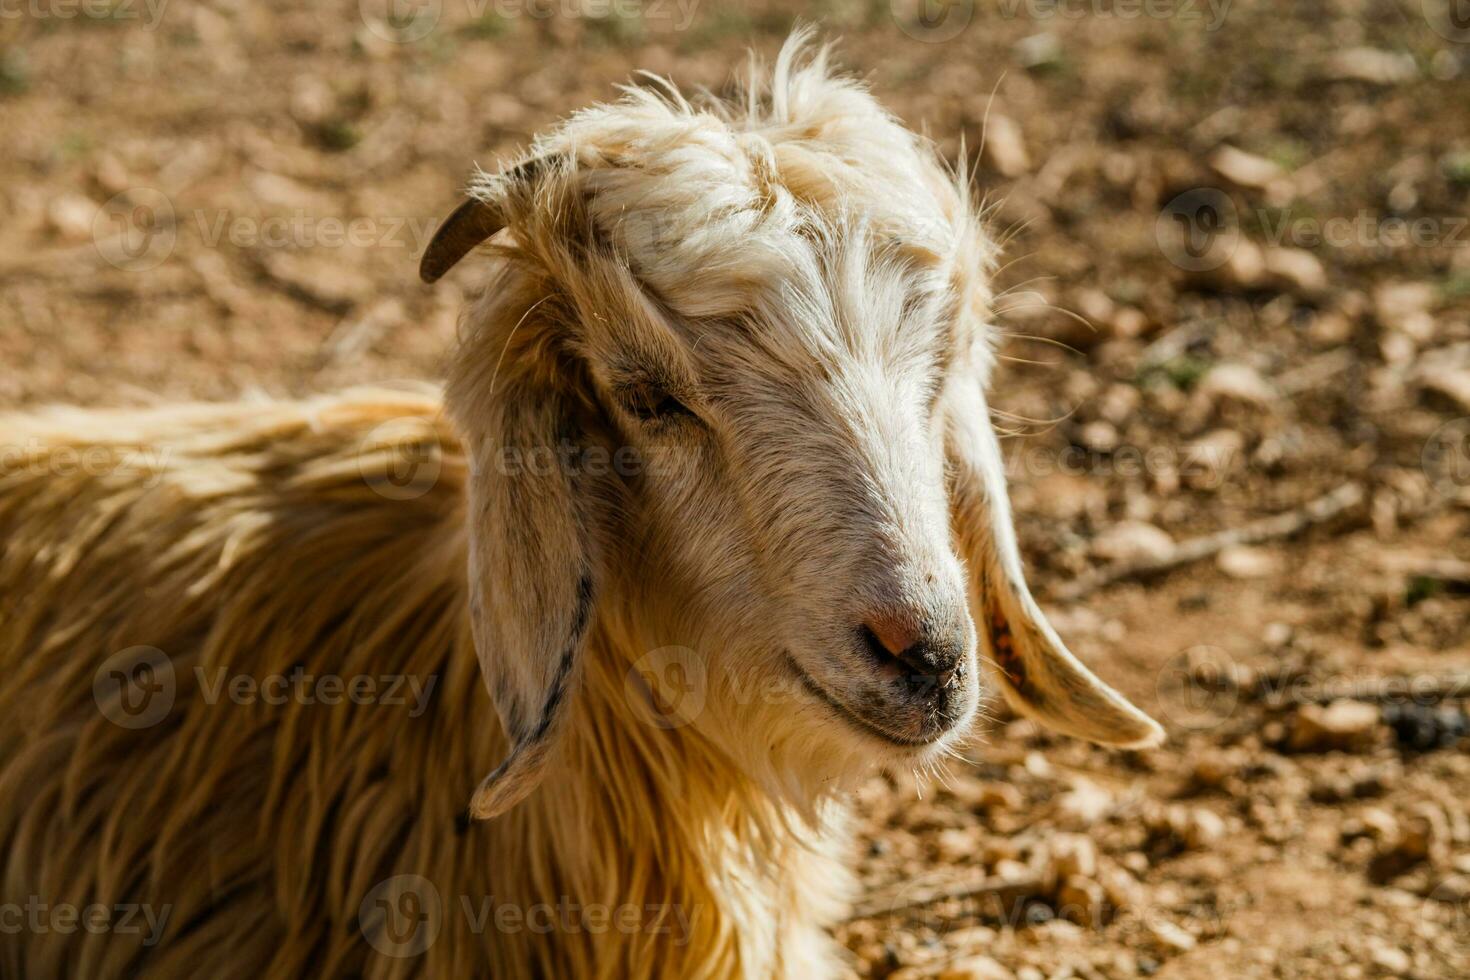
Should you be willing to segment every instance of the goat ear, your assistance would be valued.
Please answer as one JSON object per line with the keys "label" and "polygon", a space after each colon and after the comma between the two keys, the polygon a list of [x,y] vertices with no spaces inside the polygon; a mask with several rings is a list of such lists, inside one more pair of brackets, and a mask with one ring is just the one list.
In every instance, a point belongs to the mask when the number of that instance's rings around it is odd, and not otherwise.
{"label": "goat ear", "polygon": [[1150,747],[1163,741],[1163,728],[1094,675],[1067,649],[1045,617],[1025,584],[1006,491],[1003,460],[980,382],[976,379],[956,379],[947,393],[946,443],[952,523],[971,570],[970,607],[986,651],[990,672],[1015,710],[1063,733],[1100,744],[1132,748]]}
{"label": "goat ear", "polygon": [[474,408],[483,427],[478,443],[470,447],[472,469],[468,495],[470,615],[474,641],[483,676],[510,743],[508,757],[476,788],[469,813],[478,819],[500,815],[526,797],[541,782],[580,685],[582,655],[593,612],[596,572],[594,560],[597,488],[586,485],[567,460],[580,438],[565,399],[529,381],[511,382]]}

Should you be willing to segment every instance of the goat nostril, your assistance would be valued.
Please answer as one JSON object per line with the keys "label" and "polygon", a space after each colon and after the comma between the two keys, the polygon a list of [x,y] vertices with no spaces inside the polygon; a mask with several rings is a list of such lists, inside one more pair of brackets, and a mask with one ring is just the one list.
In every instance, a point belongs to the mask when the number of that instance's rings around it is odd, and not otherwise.
{"label": "goat nostril", "polygon": [[906,659],[905,654],[922,641],[923,634],[920,625],[895,617],[879,615],[869,618],[864,627],[889,655],[902,660]]}

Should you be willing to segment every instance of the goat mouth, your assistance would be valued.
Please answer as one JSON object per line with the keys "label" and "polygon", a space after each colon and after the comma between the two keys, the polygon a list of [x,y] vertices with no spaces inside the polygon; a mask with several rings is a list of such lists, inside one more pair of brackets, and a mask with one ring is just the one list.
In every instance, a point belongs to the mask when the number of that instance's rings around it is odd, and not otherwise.
{"label": "goat mouth", "polygon": [[862,716],[829,692],[806,672],[788,652],[786,656],[788,664],[809,694],[851,724],[865,732],[891,744],[909,748],[930,746],[948,733],[948,727],[941,728],[926,736],[916,736],[893,732]]}

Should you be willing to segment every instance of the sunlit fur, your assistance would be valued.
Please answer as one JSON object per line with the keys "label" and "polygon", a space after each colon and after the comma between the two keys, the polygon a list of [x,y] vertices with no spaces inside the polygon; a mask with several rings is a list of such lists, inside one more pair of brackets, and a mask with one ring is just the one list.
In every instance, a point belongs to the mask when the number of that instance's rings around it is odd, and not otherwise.
{"label": "sunlit fur", "polygon": [[[1073,734],[1122,745],[1152,742],[1158,730],[1068,655],[1024,588],[985,400],[989,251],[964,185],[854,83],[835,78],[795,42],[745,99],[697,106],[658,86],[576,115],[531,150],[554,161],[531,180],[481,179],[472,190],[507,216],[484,292],[468,312],[446,393],[363,389],[307,400],[121,412],[61,410],[0,419],[0,811],[3,894],[54,903],[146,903],[167,915],[160,942],[125,933],[0,932],[0,972],[7,976],[731,977],[820,979],[838,964],[825,929],[850,899],[843,791],[878,768],[933,766],[968,736],[980,682],[976,650],[998,662],[990,677],[1018,708]],[[904,717],[852,640],[855,624],[881,603],[943,620],[967,642],[960,720],[921,746],[886,742],[803,689],[797,668],[852,705]],[[208,702],[201,678],[284,675],[299,665],[309,674],[434,679],[427,705]],[[163,651],[177,687],[171,707],[152,727],[122,728],[99,672],[109,658],[141,645]],[[439,932],[425,950],[385,956],[383,921],[365,901],[381,883],[408,890]],[[486,899],[496,906],[637,906],[636,929],[602,928],[575,911],[548,931],[482,922]],[[653,376],[695,415],[648,423],[623,407],[627,387]],[[575,463],[521,470],[505,452],[571,444]],[[588,450],[631,451],[638,473],[609,473],[586,463]],[[74,448],[102,448],[87,466],[63,466]],[[678,705],[692,669],[699,703]]]}

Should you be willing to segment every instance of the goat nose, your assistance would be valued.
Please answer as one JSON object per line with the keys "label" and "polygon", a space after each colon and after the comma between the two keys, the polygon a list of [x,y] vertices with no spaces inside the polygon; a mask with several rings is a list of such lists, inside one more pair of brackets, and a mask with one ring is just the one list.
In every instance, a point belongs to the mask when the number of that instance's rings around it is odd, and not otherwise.
{"label": "goat nose", "polygon": [[943,682],[959,666],[964,654],[964,644],[943,636],[935,635],[919,618],[889,612],[873,614],[867,617],[861,629],[870,650],[879,662],[896,663],[917,675],[937,677]]}

